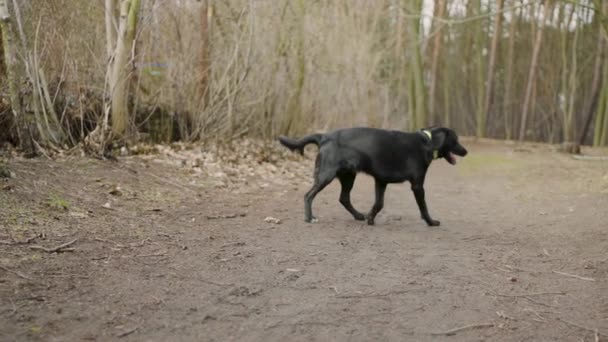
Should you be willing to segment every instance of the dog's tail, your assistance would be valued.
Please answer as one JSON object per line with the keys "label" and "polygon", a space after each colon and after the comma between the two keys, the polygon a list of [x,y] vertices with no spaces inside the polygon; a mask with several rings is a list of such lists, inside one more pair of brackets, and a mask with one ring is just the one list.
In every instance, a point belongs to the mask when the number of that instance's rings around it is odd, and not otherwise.
{"label": "dog's tail", "polygon": [[278,139],[280,143],[284,146],[288,148],[292,151],[296,151],[302,155],[303,155],[303,151],[305,146],[312,143],[319,146],[323,137],[323,134],[314,134],[303,137],[302,139],[298,140],[291,139],[281,135]]}

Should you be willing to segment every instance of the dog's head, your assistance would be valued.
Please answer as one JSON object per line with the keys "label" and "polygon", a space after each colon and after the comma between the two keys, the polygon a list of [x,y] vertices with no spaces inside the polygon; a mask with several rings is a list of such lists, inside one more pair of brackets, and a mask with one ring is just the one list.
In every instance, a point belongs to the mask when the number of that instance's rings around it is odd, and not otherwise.
{"label": "dog's head", "polygon": [[455,155],[463,157],[467,155],[467,150],[459,143],[457,134],[452,129],[441,127],[427,128],[426,130],[431,133],[431,143],[434,151],[437,151],[437,158],[443,158],[451,164],[453,165],[457,162]]}

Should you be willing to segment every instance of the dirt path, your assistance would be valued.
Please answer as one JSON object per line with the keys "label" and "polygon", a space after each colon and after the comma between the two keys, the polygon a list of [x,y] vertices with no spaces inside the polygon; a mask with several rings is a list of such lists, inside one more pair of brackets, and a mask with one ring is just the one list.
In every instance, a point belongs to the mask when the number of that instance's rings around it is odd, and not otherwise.
{"label": "dirt path", "polygon": [[[318,196],[314,208],[320,223],[304,224],[302,196],[307,191],[311,160],[279,162],[267,178],[253,178],[244,185],[220,190],[188,170],[134,157],[124,158],[118,164],[81,159],[58,162],[12,160],[8,165],[17,177],[3,181],[0,200],[0,341],[27,340],[223,341],[334,340],[564,341],[595,340],[608,341],[608,162],[581,162],[543,147],[517,148],[500,143],[467,143],[470,153],[456,168],[441,161],[433,165],[426,186],[431,214],[443,224],[437,228],[428,228],[421,219],[408,185],[389,185],[385,207],[373,227],[354,221],[337,201],[340,184],[334,183]],[[363,211],[372,205],[373,184],[368,177],[359,176],[353,194],[353,205]],[[34,244],[49,248],[76,239],[73,252],[53,253],[30,249]],[[267,216],[281,219],[280,225],[264,221]]]}

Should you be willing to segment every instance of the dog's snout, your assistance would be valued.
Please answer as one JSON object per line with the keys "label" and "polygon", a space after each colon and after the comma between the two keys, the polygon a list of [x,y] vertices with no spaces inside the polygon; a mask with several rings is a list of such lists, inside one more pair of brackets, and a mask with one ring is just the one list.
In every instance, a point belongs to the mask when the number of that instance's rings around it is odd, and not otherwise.
{"label": "dog's snout", "polygon": [[466,156],[468,152],[462,145],[457,145],[454,151],[456,154],[462,157]]}

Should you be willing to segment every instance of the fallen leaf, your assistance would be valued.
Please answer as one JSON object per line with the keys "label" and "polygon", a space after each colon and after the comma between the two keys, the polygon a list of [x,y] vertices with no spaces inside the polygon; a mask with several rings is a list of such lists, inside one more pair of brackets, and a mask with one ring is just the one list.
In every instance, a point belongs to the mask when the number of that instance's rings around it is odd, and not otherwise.
{"label": "fallen leaf", "polygon": [[121,188],[119,186],[115,185],[116,186],[113,186],[112,190],[109,191],[109,194],[116,196],[121,196],[122,194]]}
{"label": "fallen leaf", "polygon": [[76,218],[87,218],[88,216],[88,214],[83,212],[71,212],[70,211],[69,216]]}
{"label": "fallen leaf", "polygon": [[280,224],[281,222],[281,220],[280,219],[268,216],[269,217],[267,217],[263,220],[268,223],[276,224]]}

